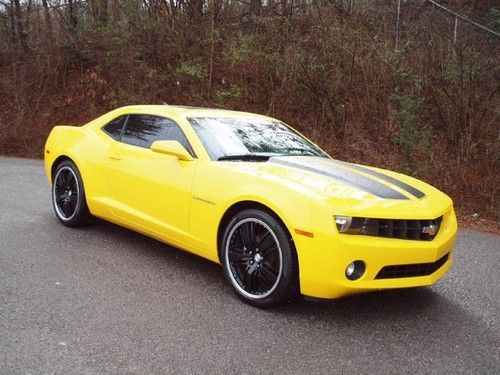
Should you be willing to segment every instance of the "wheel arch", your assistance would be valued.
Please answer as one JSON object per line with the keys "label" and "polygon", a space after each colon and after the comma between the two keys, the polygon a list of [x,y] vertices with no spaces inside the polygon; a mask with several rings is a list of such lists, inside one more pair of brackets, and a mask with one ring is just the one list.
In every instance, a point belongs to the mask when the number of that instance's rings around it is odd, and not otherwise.
{"label": "wheel arch", "polygon": [[256,209],[264,211],[275,218],[282,226],[287,233],[293,250],[297,266],[299,268],[297,252],[292,234],[289,228],[279,215],[270,207],[260,202],[252,200],[245,200],[234,203],[226,209],[219,223],[217,231],[217,251],[220,263],[222,263],[221,254],[221,249],[224,232],[231,219],[239,212],[248,209]]}
{"label": "wheel arch", "polygon": [[64,161],[69,161],[75,164],[76,165],[75,161],[68,156],[66,155],[59,155],[53,162],[51,166],[50,172],[50,177],[51,183],[54,179],[56,170],[58,165]]}

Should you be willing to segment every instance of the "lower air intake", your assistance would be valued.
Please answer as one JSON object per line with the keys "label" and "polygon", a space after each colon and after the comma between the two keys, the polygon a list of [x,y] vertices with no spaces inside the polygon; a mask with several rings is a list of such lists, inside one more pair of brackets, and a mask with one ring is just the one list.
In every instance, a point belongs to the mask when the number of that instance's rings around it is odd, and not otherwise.
{"label": "lower air intake", "polygon": [[449,257],[449,254],[447,254],[435,262],[431,263],[425,263],[402,265],[396,265],[386,266],[381,269],[375,278],[376,279],[381,279],[402,278],[424,276],[430,275],[435,272],[445,264]]}

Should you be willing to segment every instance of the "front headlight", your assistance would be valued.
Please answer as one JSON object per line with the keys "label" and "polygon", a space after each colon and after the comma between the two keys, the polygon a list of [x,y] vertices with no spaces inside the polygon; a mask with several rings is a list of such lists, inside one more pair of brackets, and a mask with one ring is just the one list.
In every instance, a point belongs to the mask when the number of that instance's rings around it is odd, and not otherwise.
{"label": "front headlight", "polygon": [[435,219],[403,219],[369,218],[335,215],[334,218],[337,229],[339,233],[350,234],[357,234],[382,237],[416,240],[424,240],[431,241],[437,234],[441,225],[442,216]]}
{"label": "front headlight", "polygon": [[352,222],[352,217],[346,216],[335,216],[335,221],[337,228],[339,232],[344,233],[348,232]]}
{"label": "front headlight", "polygon": [[378,219],[373,219],[356,217],[344,216],[334,216],[337,229],[340,233],[355,234],[377,235],[378,231]]}

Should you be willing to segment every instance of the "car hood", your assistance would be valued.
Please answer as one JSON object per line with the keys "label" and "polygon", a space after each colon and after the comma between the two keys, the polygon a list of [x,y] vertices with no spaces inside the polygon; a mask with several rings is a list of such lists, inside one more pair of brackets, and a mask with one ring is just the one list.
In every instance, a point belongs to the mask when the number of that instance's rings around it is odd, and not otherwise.
{"label": "car hood", "polygon": [[381,218],[394,211],[389,209],[397,209],[401,218],[409,218],[417,216],[439,216],[451,207],[452,203],[450,198],[435,188],[412,177],[381,169],[354,164],[322,157],[302,156],[286,156],[282,157],[272,157],[266,162],[249,162],[239,163],[241,168],[243,164],[262,179],[275,181],[280,185],[297,191],[301,191],[312,199],[320,201],[335,207],[336,213],[341,214],[366,214],[367,211]]}

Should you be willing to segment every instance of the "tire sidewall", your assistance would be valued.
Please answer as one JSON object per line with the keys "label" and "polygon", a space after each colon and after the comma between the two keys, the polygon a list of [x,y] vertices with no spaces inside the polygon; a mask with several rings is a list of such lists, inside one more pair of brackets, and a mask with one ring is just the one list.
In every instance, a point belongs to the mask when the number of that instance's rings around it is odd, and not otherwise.
{"label": "tire sidewall", "polygon": [[[219,251],[219,256],[224,270],[224,274],[227,280],[237,295],[244,301],[252,305],[259,307],[270,307],[285,303],[289,300],[294,298],[298,290],[297,285],[297,271],[295,251],[288,232],[276,218],[264,211],[253,209],[247,209],[238,213],[231,219],[226,227]],[[236,282],[231,274],[231,269],[227,259],[227,243],[230,239],[229,236],[233,227],[244,219],[257,219],[265,223],[272,231],[278,241],[281,252],[282,262],[282,268],[280,278],[277,285],[271,294],[262,298],[253,298],[241,293],[235,285]]]}
{"label": "tire sidewall", "polygon": [[[84,224],[88,216],[88,210],[86,202],[85,192],[81,175],[78,169],[72,161],[66,160],[57,165],[57,167],[54,173],[52,184],[52,189],[51,191],[53,208],[56,216],[63,225],[70,227],[75,227]],[[78,192],[77,205],[75,213],[72,217],[68,219],[61,217],[56,206],[55,195],[55,181],[58,174],[63,168],[68,168],[73,172],[76,177],[76,180]]]}

